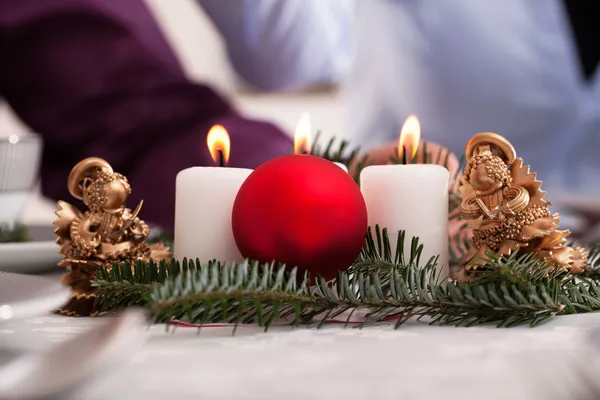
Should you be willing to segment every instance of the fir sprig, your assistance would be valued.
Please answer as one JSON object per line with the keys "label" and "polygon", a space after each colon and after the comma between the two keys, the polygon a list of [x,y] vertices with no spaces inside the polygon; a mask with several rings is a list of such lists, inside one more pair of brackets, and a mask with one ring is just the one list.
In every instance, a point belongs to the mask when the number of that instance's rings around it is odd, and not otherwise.
{"label": "fir sprig", "polygon": [[129,306],[146,306],[151,302],[150,295],[153,289],[165,282],[168,278],[172,278],[191,269],[198,269],[199,265],[189,265],[186,259],[182,264],[173,259],[168,263],[164,261],[157,263],[151,259],[149,262],[139,261],[133,264],[126,262],[121,264],[115,263],[110,270],[101,269],[96,272],[96,280],[92,283],[97,289],[97,303],[102,311]]}
{"label": "fir sprig", "polygon": [[310,286],[311,278],[307,275],[298,280],[297,270],[280,265],[247,262],[222,264],[216,261],[202,265],[198,262],[143,263],[116,265],[110,272],[102,271],[94,285],[98,287],[97,298],[104,310],[126,305],[142,305],[149,309],[158,323],[176,319],[201,325],[215,322],[256,323],[267,328],[275,321],[285,321],[295,324],[312,320],[319,325],[332,318],[361,309],[369,310],[363,326],[394,318],[396,327],[413,318],[429,317],[429,322],[435,324],[469,325],[481,323],[494,323],[501,327],[528,324],[534,326],[559,313],[585,312],[600,309],[600,286],[593,280],[578,278],[566,272],[554,269],[529,255],[514,254],[509,257],[491,257],[476,282],[462,283],[450,282],[442,278],[436,256],[421,264],[422,245],[416,239],[412,239],[409,253],[404,251],[405,233],[398,233],[397,252],[392,252],[387,232],[376,227],[367,236],[366,244],[356,263],[347,271],[340,272],[332,283],[317,277],[315,286]]}
{"label": "fir sprig", "polygon": [[307,276],[299,283],[296,269],[287,270],[284,265],[250,263],[246,261],[241,263],[223,264],[212,262],[205,266],[197,269],[191,274],[180,274],[173,279],[169,279],[160,287],[153,290],[150,307],[156,321],[163,322],[173,319],[185,320],[191,323],[204,324],[213,322],[244,323],[256,322],[267,329],[273,321],[282,320],[294,314],[294,323],[298,324],[306,310],[318,307],[318,299],[310,293]]}
{"label": "fir sprig", "polygon": [[323,158],[333,162],[338,162],[344,164],[353,175],[353,178],[358,185],[360,182],[360,173],[365,167],[369,165],[368,160],[368,154],[361,157],[360,154],[360,148],[356,147],[349,151],[348,150],[349,142],[345,140],[336,145],[336,140],[333,136],[324,147],[321,146],[320,141],[320,132],[317,132],[312,146],[311,155]]}
{"label": "fir sprig", "polygon": [[588,259],[588,264],[583,273],[584,277],[599,281],[600,281],[600,245],[596,246],[593,246],[589,252]]}

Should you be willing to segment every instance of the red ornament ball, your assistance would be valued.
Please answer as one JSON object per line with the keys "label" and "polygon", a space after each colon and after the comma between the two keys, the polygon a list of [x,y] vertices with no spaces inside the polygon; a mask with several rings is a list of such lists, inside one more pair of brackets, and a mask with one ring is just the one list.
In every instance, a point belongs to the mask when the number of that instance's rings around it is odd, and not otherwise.
{"label": "red ornament ball", "polygon": [[277,261],[310,273],[312,277],[319,275],[327,279],[333,279],[338,271],[347,269],[357,258],[364,243],[368,224],[366,204],[358,186],[347,172],[331,162],[311,155],[290,155],[276,158],[265,163],[251,173],[241,187],[234,202],[232,218],[233,234],[238,248],[244,257],[265,262]]}

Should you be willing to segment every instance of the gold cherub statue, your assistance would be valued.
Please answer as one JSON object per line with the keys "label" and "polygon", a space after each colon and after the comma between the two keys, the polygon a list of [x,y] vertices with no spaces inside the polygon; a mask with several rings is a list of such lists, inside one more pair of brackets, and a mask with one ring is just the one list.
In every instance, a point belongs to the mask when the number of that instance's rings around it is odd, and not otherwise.
{"label": "gold cherub statue", "polygon": [[472,137],[467,144],[465,152],[467,163],[462,180],[462,201],[459,212],[473,230],[472,247],[454,277],[458,280],[467,280],[472,279],[478,267],[484,263],[488,252],[499,255],[508,255],[517,250],[534,254],[538,258],[558,267],[568,269],[575,273],[581,273],[587,262],[587,253],[584,249],[565,246],[566,238],[571,232],[567,230],[559,230],[559,213],[552,214],[549,208],[550,204],[544,199],[545,191],[541,190],[542,182],[536,179],[536,174],[531,172],[528,166],[523,166],[523,159],[516,157],[515,149],[507,139],[495,133],[483,132]]}
{"label": "gold cherub statue", "polygon": [[105,160],[98,158],[88,158],[75,165],[68,178],[68,188],[71,195],[85,204],[89,209],[82,214],[75,206],[63,201],[58,202],[59,210],[55,213],[58,217],[54,222],[56,236],[63,259],[57,264],[70,270],[61,281],[72,288],[72,296],[68,303],[58,311],[63,314],[77,316],[98,315],[98,310],[95,305],[95,291],[91,284],[97,270],[103,268],[110,270],[115,262],[143,260],[162,260],[170,257],[169,249],[161,244],[147,245],[146,240],[150,232],[148,225],[138,217],[143,201],[139,203],[133,212],[124,206],[131,192],[131,188],[125,176],[115,172]]}

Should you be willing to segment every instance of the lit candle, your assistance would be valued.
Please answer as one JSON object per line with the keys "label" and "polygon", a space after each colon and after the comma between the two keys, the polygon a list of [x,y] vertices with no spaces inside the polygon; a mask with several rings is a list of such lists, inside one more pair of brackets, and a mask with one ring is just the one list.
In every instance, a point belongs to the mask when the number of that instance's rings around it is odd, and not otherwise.
{"label": "lit candle", "polygon": [[[409,256],[412,237],[418,237],[423,245],[423,252],[421,256],[422,266],[433,256],[439,256],[438,267],[443,277],[448,276],[448,193],[449,171],[442,166],[431,164],[411,164],[407,165],[394,165],[368,166],[360,174],[360,186],[367,206],[369,226],[378,225],[382,228],[387,228],[393,253],[396,249],[397,232],[403,229],[406,233],[406,240],[404,246],[405,257]],[[420,137],[420,127],[418,119],[411,115],[406,121],[401,132],[399,144],[399,155],[403,160],[416,154]]]}
{"label": "lit candle", "polygon": [[[303,113],[296,127],[294,139],[294,154],[310,154],[312,149],[312,126],[310,118],[308,113]],[[342,169],[347,173],[348,171],[347,167],[343,163],[335,162],[333,163]]]}
{"label": "lit candle", "polygon": [[233,236],[232,229],[231,216],[234,200],[240,187],[252,170],[239,168],[226,168],[229,159],[230,141],[227,131],[220,125],[213,126],[207,136],[207,144],[214,162],[218,162],[219,167],[194,167],[183,170],[176,177],[176,196],[175,219],[174,254],[175,258],[180,259],[184,258],[199,259],[203,262],[215,259],[222,261],[237,261],[243,259],[237,248]]}

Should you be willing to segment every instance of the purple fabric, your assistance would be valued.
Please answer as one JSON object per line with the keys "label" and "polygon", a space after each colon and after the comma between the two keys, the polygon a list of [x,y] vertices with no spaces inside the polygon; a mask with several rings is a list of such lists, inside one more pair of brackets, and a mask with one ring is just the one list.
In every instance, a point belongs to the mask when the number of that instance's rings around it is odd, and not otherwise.
{"label": "purple fabric", "polygon": [[155,22],[142,0],[0,0],[0,95],[4,96],[22,119],[45,138],[42,170],[42,191],[49,198],[71,200],[66,188],[66,180],[71,168],[82,158],[93,156],[105,158],[115,170],[129,177],[133,190],[130,206],[145,198],[141,216],[147,221],[172,229],[174,216],[175,178],[178,171],[191,166],[213,165],[206,144],[206,135],[212,124],[221,123],[229,132],[232,144],[230,166],[253,168],[274,157],[290,153],[293,148],[291,139],[273,125],[243,118],[211,88],[188,81]]}

